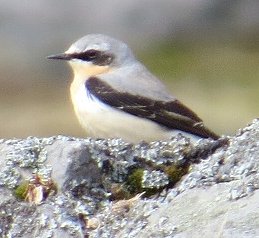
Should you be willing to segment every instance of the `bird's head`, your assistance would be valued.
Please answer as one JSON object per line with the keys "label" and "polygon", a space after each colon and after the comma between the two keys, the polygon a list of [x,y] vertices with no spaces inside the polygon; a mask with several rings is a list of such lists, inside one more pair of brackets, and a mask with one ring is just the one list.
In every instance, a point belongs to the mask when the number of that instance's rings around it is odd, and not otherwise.
{"label": "bird's head", "polygon": [[46,58],[50,58],[48,59],[66,60],[69,62],[73,70],[76,75],[81,74],[89,76],[93,76],[104,73],[114,68],[118,68],[128,64],[129,63],[134,60],[134,56],[128,46],[124,43],[118,40],[112,38],[108,36],[99,34],[91,34],[85,36],[78,40],[70,46],[68,50],[63,53],[55,55],[51,55]]}

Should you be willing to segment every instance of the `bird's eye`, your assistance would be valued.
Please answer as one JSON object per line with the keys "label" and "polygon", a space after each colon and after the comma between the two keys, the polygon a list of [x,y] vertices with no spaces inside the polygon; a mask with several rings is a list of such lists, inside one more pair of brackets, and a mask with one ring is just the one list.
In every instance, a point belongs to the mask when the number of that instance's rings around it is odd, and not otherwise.
{"label": "bird's eye", "polygon": [[79,59],[85,61],[90,61],[94,60],[98,57],[99,53],[99,51],[95,50],[88,50],[82,53],[80,53],[74,54],[74,58]]}
{"label": "bird's eye", "polygon": [[85,55],[90,59],[95,59],[97,57],[98,53],[98,51],[94,50],[89,50],[85,52]]}

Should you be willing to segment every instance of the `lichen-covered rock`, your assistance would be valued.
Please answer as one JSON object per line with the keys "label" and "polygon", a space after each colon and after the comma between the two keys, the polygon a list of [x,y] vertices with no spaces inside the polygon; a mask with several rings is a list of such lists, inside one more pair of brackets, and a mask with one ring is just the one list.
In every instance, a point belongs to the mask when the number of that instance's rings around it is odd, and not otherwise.
{"label": "lichen-covered rock", "polygon": [[168,141],[164,141],[134,145],[126,143],[119,139],[105,140],[82,139],[60,136],[48,138],[39,138],[31,137],[26,139],[0,140],[0,237],[33,237],[59,237],[196,237],[205,236],[209,237],[213,235],[225,237],[254,237],[259,234],[259,213],[256,208],[259,194],[258,190],[259,186],[259,120],[254,120],[252,124],[239,132],[236,136],[213,141],[203,139],[194,144],[184,137],[180,135]]}

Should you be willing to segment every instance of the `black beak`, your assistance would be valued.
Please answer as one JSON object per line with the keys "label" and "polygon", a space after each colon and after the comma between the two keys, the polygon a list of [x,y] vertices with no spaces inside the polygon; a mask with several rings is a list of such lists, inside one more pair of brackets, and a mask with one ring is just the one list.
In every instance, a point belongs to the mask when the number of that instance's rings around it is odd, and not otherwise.
{"label": "black beak", "polygon": [[73,58],[72,55],[64,53],[60,53],[62,54],[59,54],[47,56],[47,59],[64,60],[71,60]]}

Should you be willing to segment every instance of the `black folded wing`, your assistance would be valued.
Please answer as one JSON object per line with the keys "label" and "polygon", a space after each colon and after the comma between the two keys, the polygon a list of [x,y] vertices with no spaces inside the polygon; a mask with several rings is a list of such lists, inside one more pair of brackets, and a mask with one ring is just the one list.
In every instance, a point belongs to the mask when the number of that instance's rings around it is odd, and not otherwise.
{"label": "black folded wing", "polygon": [[108,105],[117,109],[139,117],[147,119],[155,122],[162,126],[172,129],[180,130],[204,138],[211,138],[216,139],[219,137],[204,126],[201,119],[193,112],[185,106],[178,100],[168,101],[153,100],[149,98],[131,94],[126,92],[120,92],[114,89],[106,83],[96,77],[90,77],[85,84],[87,90],[93,95],[101,101]]}

